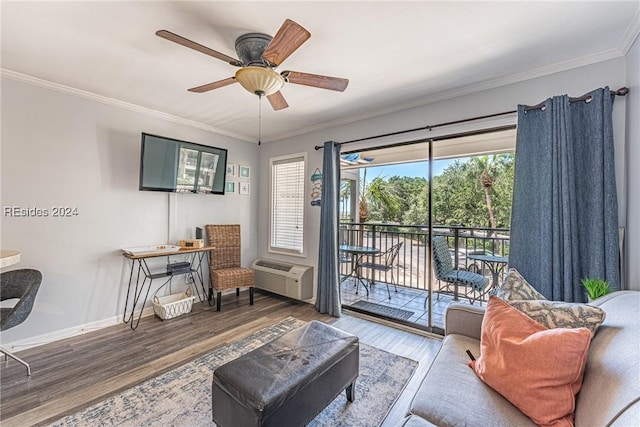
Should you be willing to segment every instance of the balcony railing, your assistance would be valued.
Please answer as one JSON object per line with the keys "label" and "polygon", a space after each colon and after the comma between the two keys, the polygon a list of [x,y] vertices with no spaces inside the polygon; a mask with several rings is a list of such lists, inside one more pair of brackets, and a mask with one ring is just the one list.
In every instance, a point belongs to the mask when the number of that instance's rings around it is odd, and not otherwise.
{"label": "balcony railing", "polygon": [[[341,222],[339,233],[340,244],[375,247],[383,251],[400,242],[404,242],[393,268],[393,276],[397,285],[424,290],[428,289],[428,251],[429,231],[427,226],[419,225]],[[434,226],[433,231],[434,235],[442,235],[447,237],[453,264],[460,269],[472,269],[488,276],[490,272],[483,270],[482,266],[466,256],[473,254],[490,254],[504,256],[509,256],[509,228],[495,228],[452,226]],[[376,282],[391,282],[391,272],[375,272],[366,270],[361,273],[369,280]],[[341,265],[341,274],[349,274],[351,265],[346,262]]]}

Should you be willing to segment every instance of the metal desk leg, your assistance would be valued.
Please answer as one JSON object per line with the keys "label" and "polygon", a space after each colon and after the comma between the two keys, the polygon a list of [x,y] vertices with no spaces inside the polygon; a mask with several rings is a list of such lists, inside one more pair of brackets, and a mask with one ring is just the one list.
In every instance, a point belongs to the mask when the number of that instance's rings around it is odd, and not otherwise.
{"label": "metal desk leg", "polygon": [[[130,323],[131,330],[135,330],[138,326],[141,319],[145,304],[149,296],[152,280],[151,273],[144,259],[138,259],[138,272],[131,307],[131,311],[128,320],[126,320],[126,308],[128,304],[129,295],[129,291],[131,287],[131,281],[129,284],[129,289],[127,293],[127,301],[125,304],[125,323]],[[139,314],[136,320],[134,317],[136,308],[144,291],[145,285],[147,288],[146,293],[141,305]],[[140,282],[140,275],[141,271],[144,275],[143,279],[141,284]],[[169,278],[162,286],[166,285],[171,279],[171,275]]]}
{"label": "metal desk leg", "polygon": [[[143,270],[142,260],[138,259],[139,260],[132,260],[132,264],[125,303],[125,306],[123,316],[123,322],[128,323],[133,320],[135,308],[138,298],[141,272],[145,272]],[[131,312],[127,319],[127,309],[129,302],[129,296],[130,296],[133,279],[133,272],[137,261],[138,269],[136,277],[135,286],[132,296],[134,300],[132,304]],[[146,279],[146,271],[145,274],[145,281],[144,279],[142,285],[143,287]],[[140,290],[141,293],[141,287]]]}
{"label": "metal desk leg", "polygon": [[[207,296],[207,292],[204,285],[204,274],[202,268],[203,262],[203,258],[205,258],[208,253],[206,252],[198,252],[193,254],[193,258],[191,262],[191,274],[198,296],[201,302]],[[200,283],[201,288],[203,292],[201,299],[196,280],[194,278],[194,272]],[[205,263],[208,265],[208,256]],[[209,302],[210,304],[210,298],[208,298]]]}

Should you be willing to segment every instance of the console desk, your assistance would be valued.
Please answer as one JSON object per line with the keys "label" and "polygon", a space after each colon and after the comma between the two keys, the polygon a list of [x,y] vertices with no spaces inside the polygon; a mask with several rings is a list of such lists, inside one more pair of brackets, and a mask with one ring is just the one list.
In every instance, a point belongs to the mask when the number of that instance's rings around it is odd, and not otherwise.
{"label": "console desk", "polygon": [[[174,276],[185,274],[189,276],[200,301],[207,297],[204,280],[203,265],[209,267],[209,253],[214,247],[209,246],[200,248],[182,248],[178,250],[155,252],[147,252],[140,254],[134,254],[123,251],[123,256],[132,261],[123,317],[123,323],[130,323],[131,329],[135,330],[139,323],[154,279],[164,279],[163,283],[158,290],[170,282]],[[147,263],[147,259],[162,257],[167,257],[167,264],[169,264],[172,256],[187,255],[188,268],[176,271],[162,270],[153,273]],[[136,308],[139,304],[139,313],[137,319],[134,319]],[[200,284],[203,294],[201,298],[198,284]],[[145,294],[140,304],[140,300],[143,293]],[[211,289],[210,283],[207,288]]]}

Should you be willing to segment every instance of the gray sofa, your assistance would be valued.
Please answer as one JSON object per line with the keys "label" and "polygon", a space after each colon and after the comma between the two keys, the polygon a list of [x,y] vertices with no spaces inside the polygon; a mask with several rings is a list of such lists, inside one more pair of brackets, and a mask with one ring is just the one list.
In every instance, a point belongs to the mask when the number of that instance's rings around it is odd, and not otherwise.
{"label": "gray sofa", "polygon": [[[484,308],[455,304],[449,307],[446,313],[445,337],[440,350],[411,403],[410,412],[404,422],[405,427],[432,426],[534,426],[531,420],[500,395],[482,382],[468,365],[467,348],[477,357],[480,353],[480,334]],[[576,397],[575,426],[640,426],[640,291],[623,291],[610,294],[591,303],[601,307],[606,313],[606,318],[590,345],[582,388]]]}

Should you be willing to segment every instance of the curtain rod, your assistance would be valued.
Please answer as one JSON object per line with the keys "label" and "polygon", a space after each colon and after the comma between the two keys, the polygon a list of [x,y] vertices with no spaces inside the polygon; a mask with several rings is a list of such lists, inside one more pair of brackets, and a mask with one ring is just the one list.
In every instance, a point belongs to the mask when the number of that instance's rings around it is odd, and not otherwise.
{"label": "curtain rod", "polygon": [[[431,130],[440,127],[472,121],[504,115],[516,113],[518,111],[514,110],[505,112],[492,114],[448,122],[442,123],[404,130],[371,136],[347,141],[339,143],[337,145],[343,145],[358,142],[381,138],[385,137],[392,136],[424,130]],[[323,148],[323,146],[315,146],[315,149],[318,150]]]}
{"label": "curtain rod", "polygon": [[[498,113],[480,116],[442,123],[404,130],[382,134],[357,139],[336,143],[341,146],[347,144],[392,136],[424,130],[430,130],[440,127],[457,124],[505,115],[517,113],[517,110],[512,110]],[[629,92],[629,90],[626,86],[610,92],[612,96],[626,96]],[[576,98],[569,98],[569,102],[590,101],[591,97],[589,95]],[[544,103],[538,104],[538,105],[525,107],[525,111],[529,111],[544,108]],[[323,146],[315,146],[315,150],[319,150],[323,148]]]}
{"label": "curtain rod", "polygon": [[378,146],[363,148],[347,151],[341,154],[351,154],[364,152],[375,149],[383,149],[399,147],[409,145],[413,145],[419,143],[436,142],[440,141],[484,134],[508,130],[515,129],[517,125],[513,124],[511,125],[507,125],[477,130],[468,131],[442,135],[435,137],[428,137],[412,140],[399,142]]}
{"label": "curtain rod", "polygon": [[[610,92],[611,96],[625,96],[629,93],[629,89],[627,87],[623,87],[615,91],[611,90]],[[584,101],[589,102],[592,100],[592,96],[588,95],[583,96],[574,98],[569,97],[569,103]],[[535,110],[542,110],[546,107],[544,102],[533,106],[525,106],[525,112]]]}

